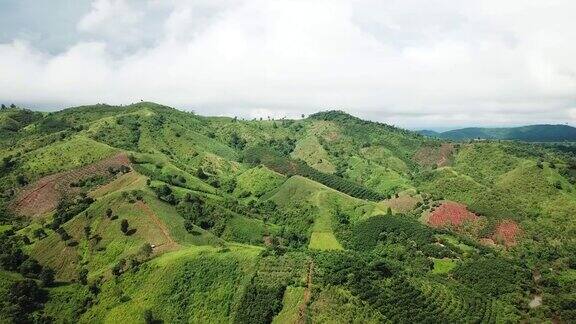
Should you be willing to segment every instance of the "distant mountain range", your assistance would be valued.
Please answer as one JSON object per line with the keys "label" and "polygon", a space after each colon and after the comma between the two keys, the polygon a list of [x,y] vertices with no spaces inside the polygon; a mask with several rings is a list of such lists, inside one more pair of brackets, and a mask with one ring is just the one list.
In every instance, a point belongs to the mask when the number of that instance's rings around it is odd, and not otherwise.
{"label": "distant mountain range", "polygon": [[576,128],[568,125],[530,125],[528,126],[501,128],[481,128],[475,127],[465,128],[441,132],[437,132],[430,130],[424,130],[418,131],[420,134],[431,137],[436,137],[444,139],[458,140],[481,139],[517,140],[531,142],[545,142],[568,141],[576,141]]}

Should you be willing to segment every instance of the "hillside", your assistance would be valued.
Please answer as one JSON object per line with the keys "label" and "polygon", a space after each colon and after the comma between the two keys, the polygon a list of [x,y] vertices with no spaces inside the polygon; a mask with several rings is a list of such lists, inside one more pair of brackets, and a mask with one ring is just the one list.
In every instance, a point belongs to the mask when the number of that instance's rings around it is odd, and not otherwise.
{"label": "hillside", "polygon": [[[528,143],[534,141],[560,141],[557,136],[575,136],[563,126],[530,126],[522,129],[464,131],[461,140],[474,133],[491,134],[488,140],[456,143],[380,123],[363,120],[340,111],[323,111],[298,120],[207,117],[148,102],[125,106],[89,105],[45,114],[15,107],[0,111],[0,322],[157,323],[292,323],[357,322],[432,323],[575,322],[576,284],[576,153],[571,146]],[[489,140],[504,137],[524,142]]]}
{"label": "hillside", "polygon": [[571,142],[576,141],[576,128],[568,125],[530,125],[526,126],[505,128],[480,128],[476,127],[457,129],[443,132],[423,131],[419,131],[422,135],[444,139],[455,140],[487,139],[514,140],[530,142],[561,142],[566,141]]}

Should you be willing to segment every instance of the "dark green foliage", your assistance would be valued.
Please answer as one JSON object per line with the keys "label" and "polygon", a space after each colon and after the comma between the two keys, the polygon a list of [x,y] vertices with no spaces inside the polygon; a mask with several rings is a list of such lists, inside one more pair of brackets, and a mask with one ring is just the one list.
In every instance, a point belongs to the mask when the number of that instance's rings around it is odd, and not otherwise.
{"label": "dark green foliage", "polygon": [[32,313],[42,308],[47,299],[46,291],[40,288],[34,280],[27,279],[22,281],[18,281],[11,285],[8,292],[8,300],[13,306],[10,308],[11,314],[6,314],[22,323],[32,322]]}
{"label": "dark green foliage", "polygon": [[236,323],[270,323],[275,315],[279,312],[282,307],[282,298],[286,287],[280,283],[270,283],[257,277],[252,279],[243,296],[234,321]]}
{"label": "dark green foliage", "polygon": [[88,275],[88,270],[84,268],[80,270],[78,274],[78,281],[83,285],[87,285],[88,281],[87,279]]}
{"label": "dark green foliage", "polygon": [[441,133],[435,134],[436,137],[455,140],[482,139],[520,140],[530,142],[551,142],[572,141],[576,140],[576,128],[566,125],[532,125],[512,128],[467,128],[448,131]]}
{"label": "dark green foliage", "polygon": [[44,287],[49,287],[53,285],[55,278],[55,271],[52,269],[44,267],[41,272],[39,276],[39,279]]}
{"label": "dark green foliage", "polygon": [[25,262],[28,258],[21,249],[22,243],[21,236],[9,235],[10,233],[4,232],[6,233],[0,234],[0,267],[6,270],[13,271],[17,271],[23,262]]}
{"label": "dark green foliage", "polygon": [[388,215],[386,216],[378,216],[372,217],[355,225],[352,232],[352,237],[350,240],[350,246],[354,249],[360,251],[365,251],[373,249],[378,243],[385,242],[399,242],[408,243],[412,242],[420,246],[426,245],[432,243],[433,239],[433,231],[429,228],[414,220],[402,215]]}
{"label": "dark green foliage", "polygon": [[33,237],[38,239],[42,239],[48,236],[43,228],[38,228],[33,231]]}
{"label": "dark green foliage", "polygon": [[230,146],[236,149],[241,150],[245,147],[247,142],[238,135],[238,133],[232,133],[230,141]]}
{"label": "dark green foliage", "polygon": [[204,201],[195,196],[191,196],[189,200],[182,201],[178,204],[177,208],[180,213],[185,219],[185,227],[190,232],[194,231],[194,224],[206,230],[211,230],[218,235],[222,234],[227,222],[234,214],[229,210],[225,208],[220,204],[210,201]]}
{"label": "dark green foliage", "polygon": [[38,277],[42,271],[42,267],[36,260],[29,258],[27,258],[19,267],[19,271],[23,276],[33,278],[38,278]]}
{"label": "dark green foliage", "polygon": [[83,193],[72,199],[66,197],[60,200],[57,206],[53,221],[51,225],[52,229],[57,229],[62,224],[63,224],[89,207],[94,201],[92,198]]}
{"label": "dark green foliage", "polygon": [[500,258],[483,258],[471,260],[463,263],[455,269],[454,274],[455,278],[470,287],[483,294],[488,294],[496,297],[503,294],[512,292],[522,290],[528,282],[530,277],[530,273],[523,269],[518,265],[513,262]]}
{"label": "dark green foliage", "polygon": [[123,218],[120,224],[120,228],[123,234],[127,235],[129,229],[129,225],[127,220]]}

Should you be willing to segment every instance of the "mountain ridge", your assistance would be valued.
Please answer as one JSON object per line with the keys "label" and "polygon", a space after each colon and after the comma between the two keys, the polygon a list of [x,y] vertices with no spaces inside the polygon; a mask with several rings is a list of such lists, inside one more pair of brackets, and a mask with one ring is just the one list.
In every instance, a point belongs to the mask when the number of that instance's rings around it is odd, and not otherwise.
{"label": "mountain ridge", "polygon": [[455,140],[488,139],[511,140],[516,140],[532,142],[576,141],[576,128],[568,125],[558,124],[536,124],[516,127],[469,127],[441,132],[426,130],[417,131],[422,135],[444,139]]}

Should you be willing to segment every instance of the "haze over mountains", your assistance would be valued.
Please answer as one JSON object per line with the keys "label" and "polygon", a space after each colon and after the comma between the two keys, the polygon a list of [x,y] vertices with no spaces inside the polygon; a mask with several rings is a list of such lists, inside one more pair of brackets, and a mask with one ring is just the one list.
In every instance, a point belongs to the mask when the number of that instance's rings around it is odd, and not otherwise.
{"label": "haze over mountains", "polygon": [[532,142],[551,142],[576,141],[576,128],[568,125],[528,125],[530,126],[510,127],[496,127],[492,128],[474,127],[470,127],[440,132],[429,130],[423,130],[417,131],[421,134],[427,136],[453,140],[488,139],[513,140]]}

